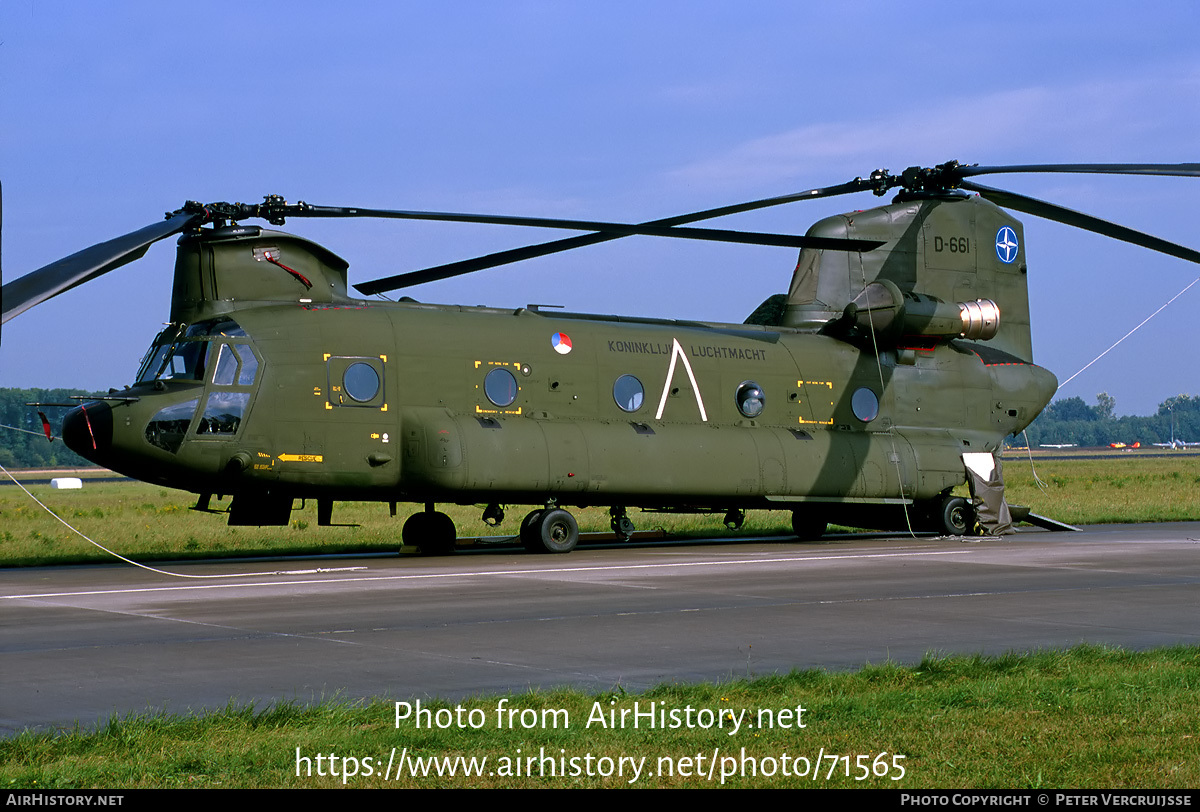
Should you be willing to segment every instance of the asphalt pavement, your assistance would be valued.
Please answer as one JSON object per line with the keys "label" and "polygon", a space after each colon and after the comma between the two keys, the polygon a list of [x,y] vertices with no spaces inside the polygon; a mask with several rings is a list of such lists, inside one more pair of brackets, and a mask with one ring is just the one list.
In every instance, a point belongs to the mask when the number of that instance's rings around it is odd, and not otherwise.
{"label": "asphalt pavement", "polygon": [[498,549],[431,559],[399,557],[181,563],[164,567],[188,579],[117,565],[0,570],[0,735],[33,728],[92,727],[114,714],[148,711],[196,712],[238,702],[311,701],[334,697],[447,698],[557,686],[638,691],[664,682],[742,678],[812,667],[852,669],[868,663],[918,661],[926,652],[995,654],[1092,642],[1142,649],[1180,643],[1200,644],[1200,523],[1088,527],[1081,534],[1028,531],[999,540],[847,536],[812,543],[747,541],[652,543],[550,556]]}

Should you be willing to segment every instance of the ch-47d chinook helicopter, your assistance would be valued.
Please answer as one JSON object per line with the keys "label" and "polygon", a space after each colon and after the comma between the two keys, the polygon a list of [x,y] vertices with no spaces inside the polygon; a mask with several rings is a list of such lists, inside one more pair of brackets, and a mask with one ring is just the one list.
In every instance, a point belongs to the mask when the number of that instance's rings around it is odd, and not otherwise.
{"label": "ch-47d chinook helicopter", "polygon": [[[969,166],[954,162],[893,175],[884,170],[834,186],[637,224],[315,206],[269,197],[255,205],[189,203],[159,222],[53,263],[3,287],[3,319],[141,256],[151,243],[180,233],[169,326],[153,341],[132,386],[75,407],[64,419],[62,437],[80,455],[132,477],[198,493],[205,509],[212,494],[231,494],[230,525],[286,525],[295,499],[315,499],[319,524],[330,524],[334,500],[425,503],[403,526],[403,539],[433,553],[453,550],[457,529],[436,503],[484,504],[484,521],[499,523],[506,505],[532,505],[519,534],[531,551],[570,552],[579,530],[567,506],[609,506],[617,534],[631,532],[627,508],[719,512],[735,528],[748,508],[790,510],[798,537],[817,538],[829,523],[961,533],[969,529],[969,506],[950,493],[1036,417],[1057,390],[1056,377],[1033,363],[1023,227],[1005,208],[1038,215],[1199,263],[1199,252],[1058,206],[966,180],[985,173],[1044,172],[1200,176],[1200,164]],[[724,324],[594,315],[525,308],[499,309],[357,299],[347,293],[347,262],[302,237],[240,222],[258,217],[278,226],[295,217],[385,217],[567,228],[587,234],[354,286],[364,296],[634,234],[800,247],[789,293],[771,297],[742,324]],[[899,189],[891,204],[820,220],[803,237],[683,227],[686,223],[787,203],[866,191],[882,195]]]}

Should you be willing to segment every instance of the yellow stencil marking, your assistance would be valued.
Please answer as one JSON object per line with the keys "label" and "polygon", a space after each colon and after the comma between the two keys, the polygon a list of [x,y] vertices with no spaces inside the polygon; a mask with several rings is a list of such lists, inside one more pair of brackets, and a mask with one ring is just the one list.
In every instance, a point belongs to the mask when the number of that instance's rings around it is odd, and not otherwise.
{"label": "yellow stencil marking", "polygon": [[[822,386],[827,387],[832,395],[833,382],[816,380],[811,381],[797,380],[797,387],[818,386]],[[832,417],[828,420],[824,421],[820,420],[807,420],[802,417],[798,417],[799,424],[828,425],[832,425],[834,421]],[[829,403],[831,408],[835,405],[832,399]],[[798,404],[803,402],[801,399]]]}

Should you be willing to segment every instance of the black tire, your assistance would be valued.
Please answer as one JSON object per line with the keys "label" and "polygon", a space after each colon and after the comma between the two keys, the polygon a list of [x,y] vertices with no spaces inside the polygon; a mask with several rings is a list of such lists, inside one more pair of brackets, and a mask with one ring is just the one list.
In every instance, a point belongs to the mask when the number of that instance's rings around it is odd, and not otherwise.
{"label": "black tire", "polygon": [[631,519],[624,515],[611,518],[610,525],[619,542],[628,542],[632,537],[636,529]]}
{"label": "black tire", "polygon": [[792,528],[799,541],[812,541],[817,540],[823,536],[829,524],[824,520],[806,511],[794,511],[792,515]]}
{"label": "black tire", "polygon": [[537,524],[537,536],[540,552],[556,554],[568,553],[575,549],[579,538],[577,522],[569,512],[561,509],[549,509],[544,511]]}
{"label": "black tire", "polygon": [[404,544],[419,547],[422,555],[432,556],[447,555],[453,553],[456,547],[456,527],[448,515],[438,512],[423,512],[412,514],[402,527],[402,540]]}
{"label": "black tire", "polygon": [[948,496],[943,499],[939,515],[939,531],[947,535],[960,536],[968,535],[974,523],[973,511],[967,500],[961,497]]}
{"label": "black tire", "polygon": [[522,521],[519,532],[519,537],[524,548],[531,552],[540,552],[540,543],[538,535],[538,526],[545,509],[535,509],[528,514]]}

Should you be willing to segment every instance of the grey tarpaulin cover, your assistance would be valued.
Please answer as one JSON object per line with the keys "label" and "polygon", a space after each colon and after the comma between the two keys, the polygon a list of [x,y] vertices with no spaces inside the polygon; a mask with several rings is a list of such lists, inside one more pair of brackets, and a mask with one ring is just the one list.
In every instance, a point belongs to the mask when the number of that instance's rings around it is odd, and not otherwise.
{"label": "grey tarpaulin cover", "polygon": [[984,532],[990,535],[1004,535],[1014,533],[1011,515],[1005,497],[1005,489],[1000,461],[990,453],[980,452],[962,453],[963,461],[969,476],[969,484],[977,520]]}

